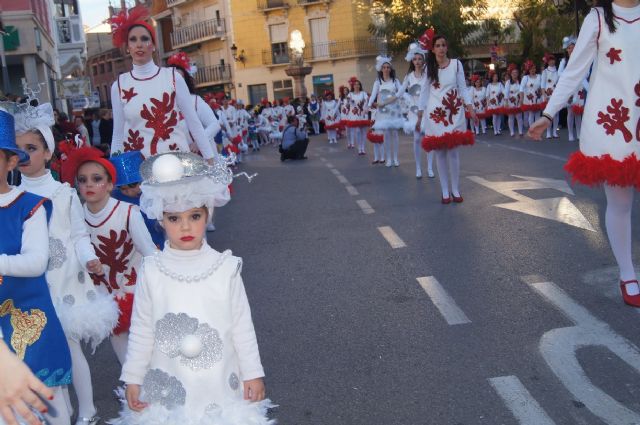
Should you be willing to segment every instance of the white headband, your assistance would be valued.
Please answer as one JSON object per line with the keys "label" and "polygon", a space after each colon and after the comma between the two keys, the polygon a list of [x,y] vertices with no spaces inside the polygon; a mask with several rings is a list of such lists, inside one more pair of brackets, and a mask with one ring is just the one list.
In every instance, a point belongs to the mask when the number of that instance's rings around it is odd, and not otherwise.
{"label": "white headband", "polygon": [[392,58],[384,55],[380,55],[376,57],[376,63],[375,67],[376,71],[380,72],[384,64],[387,63],[391,66]]}

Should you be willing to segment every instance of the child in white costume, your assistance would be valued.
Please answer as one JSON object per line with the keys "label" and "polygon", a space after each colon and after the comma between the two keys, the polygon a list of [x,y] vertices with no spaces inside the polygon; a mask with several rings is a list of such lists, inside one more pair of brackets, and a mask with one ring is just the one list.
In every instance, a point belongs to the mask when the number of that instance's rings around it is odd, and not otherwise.
{"label": "child in white costume", "polygon": [[54,205],[49,227],[49,259],[46,276],[54,306],[63,328],[70,350],[72,362],[72,382],[78,395],[79,409],[76,425],[95,424],[96,409],[94,405],[90,370],[80,344],[82,340],[90,342],[93,348],[110,335],[118,320],[118,305],[107,292],[93,286],[89,273],[105,274],[92,246],[89,235],[84,224],[83,210],[75,190],[68,185],[56,181],[45,166],[55,149],[55,143],[50,127],[54,122],[52,106],[47,103],[34,108],[26,103],[17,106],[16,115],[17,145],[30,154],[30,162],[19,167],[22,174],[21,189],[50,199]]}
{"label": "child in white costume", "polygon": [[221,157],[210,168],[201,158],[189,153],[169,153],[150,158],[140,167],[143,178],[141,207],[148,216],[160,220],[169,238],[163,251],[145,258],[138,280],[128,351],[121,378],[127,385],[123,411],[111,424],[126,425],[163,424],[206,425],[265,425],[275,423],[266,417],[266,410],[273,405],[265,396],[263,372],[249,306],[241,277],[242,260],[231,255],[231,251],[217,252],[206,243],[204,228],[214,206],[224,205],[229,199],[228,186],[233,176]]}

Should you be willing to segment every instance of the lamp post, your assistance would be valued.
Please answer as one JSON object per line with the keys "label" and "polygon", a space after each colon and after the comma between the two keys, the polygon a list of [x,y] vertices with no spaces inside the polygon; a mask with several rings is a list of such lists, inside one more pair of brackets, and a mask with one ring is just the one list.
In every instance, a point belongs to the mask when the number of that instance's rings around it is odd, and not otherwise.
{"label": "lamp post", "polygon": [[311,73],[313,68],[310,66],[304,66],[304,53],[305,43],[301,33],[298,29],[291,32],[289,43],[288,43],[290,51],[290,65],[285,70],[286,74],[294,79],[293,90],[294,98],[296,98],[303,102],[307,95],[307,91],[304,82],[305,76]]}

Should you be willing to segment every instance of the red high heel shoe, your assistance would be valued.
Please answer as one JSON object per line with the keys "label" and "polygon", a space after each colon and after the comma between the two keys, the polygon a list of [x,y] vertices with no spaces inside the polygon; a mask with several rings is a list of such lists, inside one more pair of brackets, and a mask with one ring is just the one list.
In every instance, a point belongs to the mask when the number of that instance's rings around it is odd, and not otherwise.
{"label": "red high heel shoe", "polygon": [[441,199],[442,204],[450,204],[452,200],[451,201],[451,197],[446,197],[448,198],[442,197],[442,201]]}
{"label": "red high heel shoe", "polygon": [[462,203],[464,199],[463,198],[462,196],[453,196],[453,202],[458,203]]}
{"label": "red high heel shoe", "polygon": [[626,285],[632,283],[638,284],[638,280],[631,280],[627,281],[620,281],[620,286],[622,294],[623,300],[625,304],[636,307],[640,307],[640,294],[636,295],[629,295],[626,290]]}

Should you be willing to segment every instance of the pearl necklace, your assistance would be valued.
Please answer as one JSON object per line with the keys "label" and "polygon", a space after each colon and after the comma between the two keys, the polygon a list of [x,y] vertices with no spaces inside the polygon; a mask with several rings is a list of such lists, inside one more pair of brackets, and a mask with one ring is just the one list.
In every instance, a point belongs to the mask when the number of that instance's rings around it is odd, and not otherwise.
{"label": "pearl necklace", "polygon": [[231,250],[225,250],[213,264],[204,272],[198,275],[185,275],[174,272],[165,266],[160,259],[160,251],[156,251],[154,254],[154,261],[159,271],[172,279],[180,282],[195,283],[206,279],[219,269],[224,262],[231,254]]}

